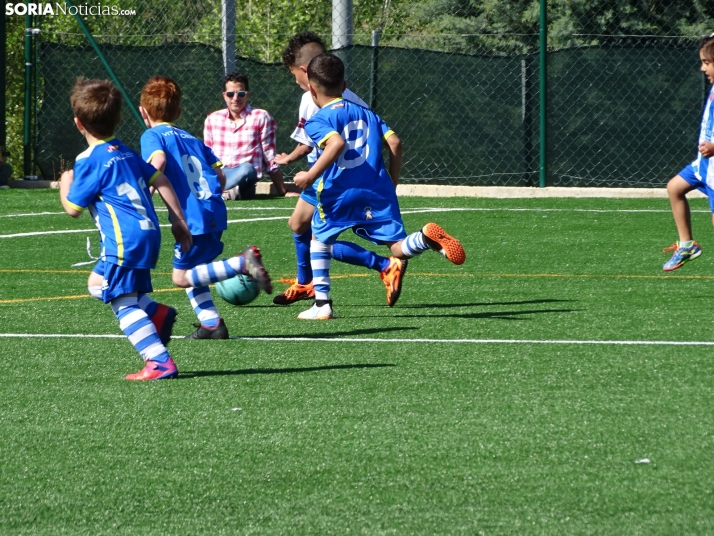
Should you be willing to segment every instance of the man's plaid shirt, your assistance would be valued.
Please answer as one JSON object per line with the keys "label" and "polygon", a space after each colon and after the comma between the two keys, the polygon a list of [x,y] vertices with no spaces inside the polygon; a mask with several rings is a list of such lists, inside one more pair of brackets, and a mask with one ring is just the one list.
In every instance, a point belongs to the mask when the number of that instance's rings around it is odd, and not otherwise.
{"label": "man's plaid shirt", "polygon": [[260,180],[264,167],[269,174],[279,170],[279,165],[274,163],[276,147],[276,122],[267,111],[246,106],[240,113],[240,120],[233,122],[228,109],[219,110],[208,115],[204,124],[204,143],[213,150],[225,167],[236,167],[242,163],[251,163],[256,170]]}

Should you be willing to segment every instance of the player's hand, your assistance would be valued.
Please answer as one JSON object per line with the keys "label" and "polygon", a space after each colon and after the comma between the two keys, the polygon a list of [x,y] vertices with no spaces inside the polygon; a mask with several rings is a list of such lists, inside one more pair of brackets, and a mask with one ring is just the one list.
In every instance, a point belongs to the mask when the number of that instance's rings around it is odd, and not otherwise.
{"label": "player's hand", "polygon": [[186,223],[184,220],[179,220],[172,223],[171,230],[176,242],[181,245],[181,251],[185,252],[189,251],[192,245],[192,238],[190,232]]}
{"label": "player's hand", "polygon": [[710,158],[710,157],[714,156],[714,143],[708,142],[702,142],[699,146],[699,150],[700,154],[706,158]]}
{"label": "player's hand", "polygon": [[304,190],[311,186],[314,181],[310,179],[309,172],[301,171],[296,174],[293,180],[296,186]]}
{"label": "player's hand", "polygon": [[279,154],[275,157],[274,162],[279,165],[285,165],[290,163],[291,162],[290,155],[286,153],[283,153]]}

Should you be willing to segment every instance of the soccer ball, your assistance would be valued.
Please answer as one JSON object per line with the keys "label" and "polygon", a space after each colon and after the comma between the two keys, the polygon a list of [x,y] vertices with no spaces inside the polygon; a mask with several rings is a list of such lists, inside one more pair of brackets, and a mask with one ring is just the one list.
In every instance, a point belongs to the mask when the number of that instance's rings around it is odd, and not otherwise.
{"label": "soccer ball", "polygon": [[215,287],[220,297],[227,302],[233,305],[245,305],[253,301],[260,294],[260,289],[256,281],[249,276],[244,274],[241,274],[224,281],[216,283]]}

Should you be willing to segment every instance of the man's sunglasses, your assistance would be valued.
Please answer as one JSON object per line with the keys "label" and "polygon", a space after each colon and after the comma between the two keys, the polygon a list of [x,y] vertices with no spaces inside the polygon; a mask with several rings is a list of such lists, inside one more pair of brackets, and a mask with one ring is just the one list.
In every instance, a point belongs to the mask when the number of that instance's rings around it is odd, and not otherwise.
{"label": "man's sunglasses", "polygon": [[241,91],[233,92],[235,91],[224,92],[226,96],[232,99],[236,94],[239,98],[243,98],[247,95],[247,91]]}

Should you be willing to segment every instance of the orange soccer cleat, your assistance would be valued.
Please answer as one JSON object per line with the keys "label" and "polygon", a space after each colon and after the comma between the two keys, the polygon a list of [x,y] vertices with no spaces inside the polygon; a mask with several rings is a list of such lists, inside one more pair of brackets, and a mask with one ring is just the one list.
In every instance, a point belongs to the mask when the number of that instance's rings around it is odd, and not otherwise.
{"label": "orange soccer cleat", "polygon": [[435,223],[428,223],[422,228],[422,232],[425,237],[428,246],[444,255],[448,260],[457,265],[461,265],[465,262],[466,256],[464,249],[458,240],[448,234],[445,230]]}
{"label": "orange soccer cleat", "polygon": [[312,282],[303,285],[296,282],[296,280],[281,280],[284,282],[290,282],[292,283],[283,293],[278,295],[273,298],[273,303],[277,305],[288,305],[301,300],[306,300],[313,299],[315,295],[314,288]]}
{"label": "orange soccer cleat", "polygon": [[401,291],[403,278],[407,269],[408,261],[399,259],[395,257],[389,257],[389,265],[384,271],[380,272],[380,277],[385,285],[387,293],[387,303],[389,307],[394,306],[399,298]]}

